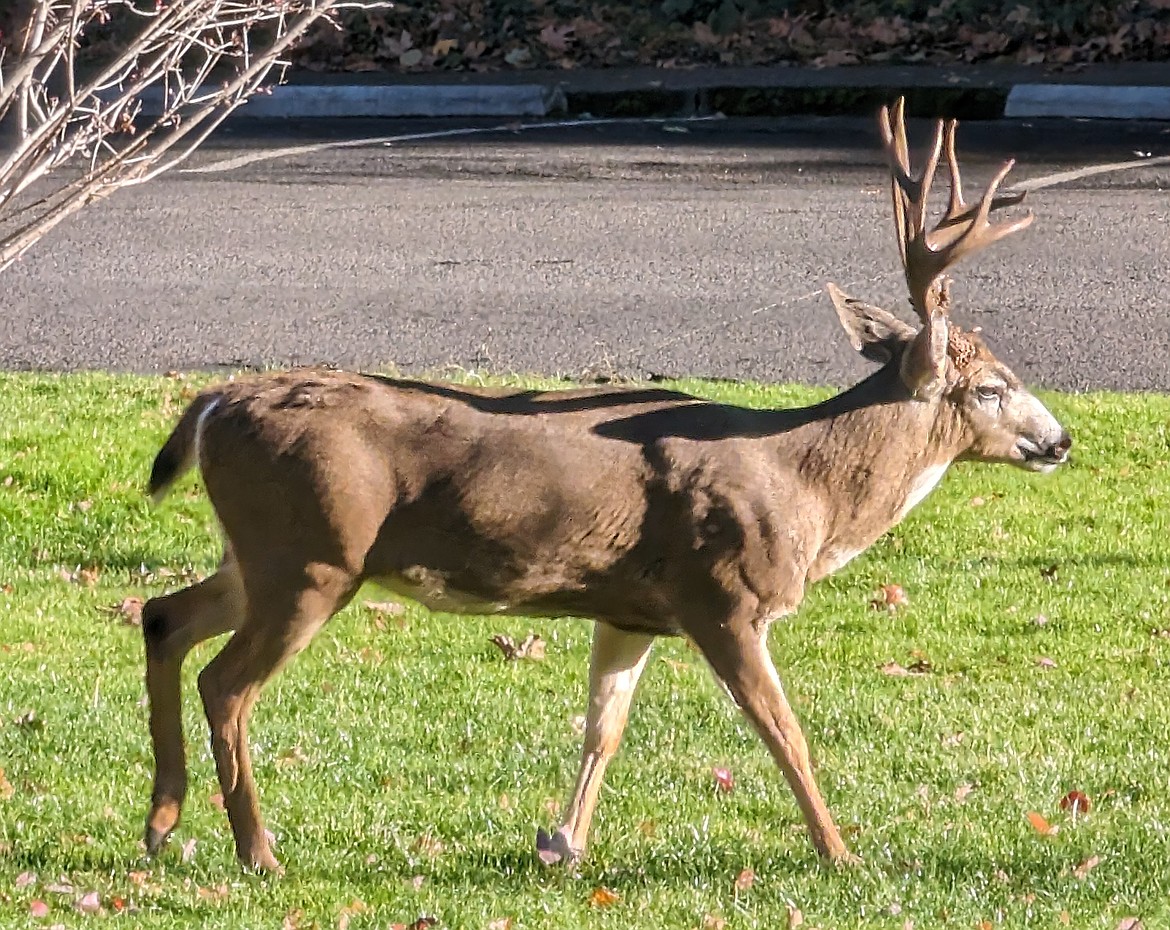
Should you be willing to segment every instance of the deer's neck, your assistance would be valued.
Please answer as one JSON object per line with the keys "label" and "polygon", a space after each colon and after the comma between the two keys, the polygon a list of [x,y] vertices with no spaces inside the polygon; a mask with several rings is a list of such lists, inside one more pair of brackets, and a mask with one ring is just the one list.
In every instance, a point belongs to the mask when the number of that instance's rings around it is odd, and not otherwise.
{"label": "deer's neck", "polygon": [[892,379],[883,372],[817,408],[817,416],[802,429],[804,444],[796,459],[801,480],[821,502],[823,537],[809,575],[811,580],[830,574],[873,543],[930,493],[968,443],[960,417],[947,401],[916,402],[910,399],[896,376]]}

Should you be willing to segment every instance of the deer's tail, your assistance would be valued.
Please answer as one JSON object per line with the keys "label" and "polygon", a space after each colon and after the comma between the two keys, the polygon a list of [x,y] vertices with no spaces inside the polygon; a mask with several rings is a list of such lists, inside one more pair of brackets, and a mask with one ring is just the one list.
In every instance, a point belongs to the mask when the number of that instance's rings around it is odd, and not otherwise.
{"label": "deer's tail", "polygon": [[211,389],[200,394],[191,402],[156,456],[151,471],[148,487],[148,493],[153,503],[157,504],[165,497],[172,485],[190,469],[198,460],[200,437],[206,418],[218,405],[221,399],[221,392],[217,389]]}

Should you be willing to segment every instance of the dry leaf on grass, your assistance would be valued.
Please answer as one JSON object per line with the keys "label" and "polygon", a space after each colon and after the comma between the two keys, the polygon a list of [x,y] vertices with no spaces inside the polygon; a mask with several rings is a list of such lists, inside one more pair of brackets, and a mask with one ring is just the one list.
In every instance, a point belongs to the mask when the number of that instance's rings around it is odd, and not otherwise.
{"label": "dry leaf on grass", "polygon": [[870,605],[876,609],[883,609],[892,612],[909,605],[909,601],[904,589],[900,584],[887,584],[880,589],[876,597],[871,600]]}
{"label": "dry leaf on grass", "polygon": [[1057,832],[1058,828],[1050,824],[1042,815],[1035,811],[1028,811],[1026,815],[1029,822],[1034,830],[1039,834],[1043,836],[1048,836],[1053,835]]}
{"label": "dry leaf on grass", "polygon": [[602,908],[611,906],[620,901],[620,895],[613,891],[605,887],[599,886],[592,891],[588,899],[589,906],[597,908]]}
{"label": "dry leaf on grass", "polygon": [[735,787],[734,776],[731,770],[725,767],[716,766],[712,768],[712,772],[715,782],[717,791],[724,793],[730,793]]}
{"label": "dry leaf on grass", "polygon": [[1083,815],[1088,814],[1092,806],[1089,797],[1084,793],[1078,790],[1071,790],[1062,797],[1059,803],[1060,810],[1070,812],[1075,819],[1079,815]]}
{"label": "dry leaf on grass", "polygon": [[49,912],[49,907],[45,901],[38,899],[34,899],[29,906],[29,913],[31,917],[38,919],[48,916]]}
{"label": "dry leaf on grass", "polygon": [[142,598],[131,596],[123,599],[120,603],[101,608],[105,612],[121,618],[124,625],[135,627],[140,627],[142,622],[142,612],[144,604]]}
{"label": "dry leaf on grass", "polygon": [[545,658],[545,641],[537,634],[530,632],[518,646],[510,636],[502,634],[497,634],[491,637],[491,642],[499,648],[507,661],[522,660],[541,660]]}
{"label": "dry leaf on grass", "polygon": [[1072,874],[1079,880],[1084,880],[1090,871],[1096,867],[1101,861],[1099,856],[1093,855],[1084,860],[1072,869]]}
{"label": "dry leaf on grass", "polygon": [[737,876],[734,883],[734,887],[737,892],[749,891],[754,885],[756,878],[755,871],[749,868],[744,868]]}

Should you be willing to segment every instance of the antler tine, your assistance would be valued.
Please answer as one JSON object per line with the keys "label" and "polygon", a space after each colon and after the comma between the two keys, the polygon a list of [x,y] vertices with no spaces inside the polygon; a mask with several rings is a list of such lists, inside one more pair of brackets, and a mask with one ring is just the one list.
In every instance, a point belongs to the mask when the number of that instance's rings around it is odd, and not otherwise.
{"label": "antler tine", "polygon": [[[964,199],[961,175],[955,148],[956,120],[939,121],[921,174],[916,178],[911,172],[904,118],[904,101],[900,98],[892,108],[881,107],[879,125],[890,170],[898,244],[912,305],[924,323],[929,323],[932,312],[946,309],[939,281],[946,270],[964,257],[1026,227],[1034,219],[1031,213],[1001,225],[991,225],[989,218],[991,212],[1021,202],[1024,193],[997,194],[998,188],[1014,164],[1011,160],[1003,166],[975,205],[969,206]],[[949,203],[945,213],[932,230],[926,231],[926,211],[931,185],[940,157],[946,156],[950,183]]]}
{"label": "antler tine", "polygon": [[884,105],[879,113],[879,127],[891,175],[891,189],[900,257],[906,267],[908,243],[925,234],[926,206],[943,144],[943,125],[940,121],[937,126],[926,163],[921,174],[915,178],[911,173],[909,150],[904,121],[904,98],[897,98],[892,111]]}

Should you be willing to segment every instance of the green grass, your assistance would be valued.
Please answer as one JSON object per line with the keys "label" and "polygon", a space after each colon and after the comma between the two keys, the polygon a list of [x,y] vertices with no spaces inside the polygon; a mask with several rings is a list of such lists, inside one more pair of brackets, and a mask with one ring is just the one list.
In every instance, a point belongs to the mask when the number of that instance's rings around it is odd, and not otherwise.
{"label": "green grass", "polygon": [[[684,643],[663,642],[642,683],[623,751],[609,770],[588,857],[577,875],[540,868],[531,850],[533,834],[571,787],[580,747],[572,719],[583,710],[589,626],[581,621],[462,618],[410,609],[381,628],[361,595],[263,695],[251,730],[262,802],[288,875],[281,879],[244,875],[236,866],[224,814],[210,802],[217,789],[193,679],[216,645],[200,647],[185,670],[192,787],[184,821],[161,859],[145,862],[139,841],[151,777],[139,632],[102,608],[179,583],[166,572],[209,571],[219,554],[208,507],[192,480],[152,513],[139,492],[154,453],[181,406],[182,381],[125,377],[0,375],[0,755],[0,926],[87,926],[109,919],[142,927],[318,927],[383,928],[433,915],[444,928],[483,928],[506,917],[520,928],[618,928],[787,927],[790,906],[818,928],[1059,927],[1114,928],[1127,915],[1141,915],[1149,928],[1170,925],[1170,639],[1151,633],[1170,626],[1170,398],[1134,395],[1051,396],[1048,401],[1076,438],[1074,465],[1043,479],[1005,468],[961,466],[910,518],[839,575],[813,588],[800,614],[772,627],[771,647],[810,740],[827,800],[864,866],[840,873],[817,865],[790,794],[760,743]],[[805,402],[823,391],[693,383],[685,388],[749,404]],[[533,630],[549,640],[546,661],[505,663],[488,637]],[[892,614],[869,605],[887,582],[904,586],[910,606]],[[1057,804],[1073,788],[1092,798],[1092,811],[1074,822]],[[892,678],[880,666],[924,659],[926,674]],[[734,769],[735,791],[719,794],[710,770],[717,764]],[[100,894],[104,916],[79,914],[75,902],[91,890]],[[1026,812],[1038,811],[1059,830],[1044,837],[1029,825]],[[588,903],[599,886],[621,895],[607,908]],[[1072,870],[1093,855],[1100,862],[1081,879]],[[51,910],[39,921],[28,910],[38,898]],[[735,888],[744,868],[757,876],[750,888]],[[179,848],[193,838],[194,856],[182,862]]]}

